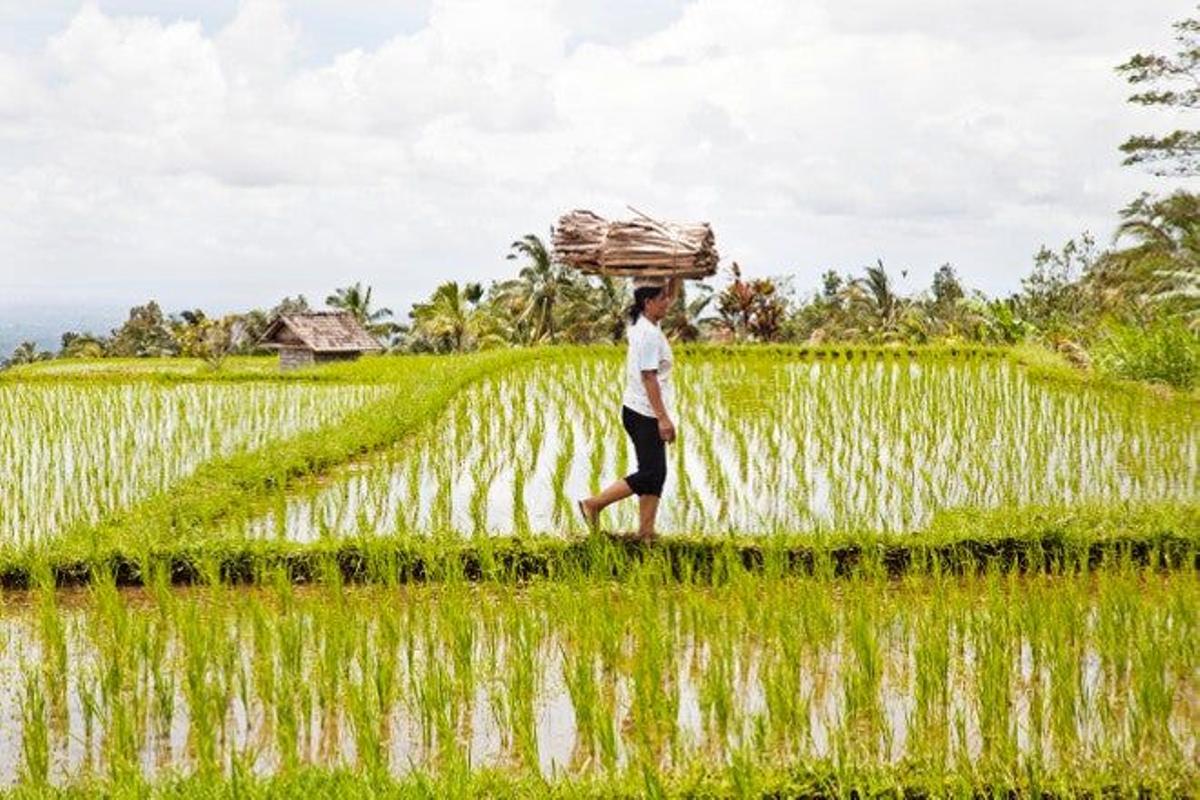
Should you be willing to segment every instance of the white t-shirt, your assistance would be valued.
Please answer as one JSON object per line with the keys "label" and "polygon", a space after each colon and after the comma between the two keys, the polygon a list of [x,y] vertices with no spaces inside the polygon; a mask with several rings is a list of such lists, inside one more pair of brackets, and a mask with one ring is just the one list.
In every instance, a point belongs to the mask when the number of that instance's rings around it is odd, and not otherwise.
{"label": "white t-shirt", "polygon": [[637,322],[627,328],[628,348],[626,363],[626,386],[622,403],[633,411],[649,417],[656,417],[645,389],[641,374],[643,370],[656,370],[664,406],[673,417],[674,411],[671,372],[673,360],[670,345],[659,327],[643,315],[639,315]]}

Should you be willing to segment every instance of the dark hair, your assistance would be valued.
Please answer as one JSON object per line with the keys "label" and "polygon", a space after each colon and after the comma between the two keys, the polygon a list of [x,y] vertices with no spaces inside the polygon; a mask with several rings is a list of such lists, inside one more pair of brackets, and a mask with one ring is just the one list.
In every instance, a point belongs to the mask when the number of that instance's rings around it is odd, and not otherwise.
{"label": "dark hair", "polygon": [[628,311],[630,319],[630,324],[635,324],[642,313],[643,315],[646,302],[658,296],[664,291],[664,287],[658,286],[643,286],[634,290],[634,300]]}

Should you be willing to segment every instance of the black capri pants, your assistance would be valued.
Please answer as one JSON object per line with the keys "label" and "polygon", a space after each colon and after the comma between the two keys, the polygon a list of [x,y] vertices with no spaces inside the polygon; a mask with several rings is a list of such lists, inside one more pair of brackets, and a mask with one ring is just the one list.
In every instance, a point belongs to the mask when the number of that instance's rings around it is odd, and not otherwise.
{"label": "black capri pants", "polygon": [[638,495],[660,496],[666,479],[667,465],[665,444],[659,433],[657,420],[653,417],[649,417],[622,406],[622,422],[634,445],[637,462],[637,470],[626,477],[625,481],[633,492]]}

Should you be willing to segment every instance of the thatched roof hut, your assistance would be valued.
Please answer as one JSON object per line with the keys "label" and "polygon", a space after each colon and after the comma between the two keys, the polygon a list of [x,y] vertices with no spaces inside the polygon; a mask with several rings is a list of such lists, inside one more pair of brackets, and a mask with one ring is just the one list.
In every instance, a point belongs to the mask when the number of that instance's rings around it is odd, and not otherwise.
{"label": "thatched roof hut", "polygon": [[316,311],[281,315],[271,322],[260,341],[261,346],[278,350],[280,354],[280,369],[286,370],[325,362],[356,359],[364,352],[381,351],[382,347],[348,311]]}

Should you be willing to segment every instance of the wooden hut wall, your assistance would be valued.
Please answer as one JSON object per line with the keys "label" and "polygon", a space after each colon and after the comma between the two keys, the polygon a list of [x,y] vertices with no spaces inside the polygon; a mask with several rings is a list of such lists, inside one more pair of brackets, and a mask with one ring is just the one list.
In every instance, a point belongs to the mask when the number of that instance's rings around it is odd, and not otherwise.
{"label": "wooden hut wall", "polygon": [[289,347],[285,346],[279,348],[280,360],[280,370],[288,370],[313,365],[315,361],[314,354],[310,349],[303,347]]}

